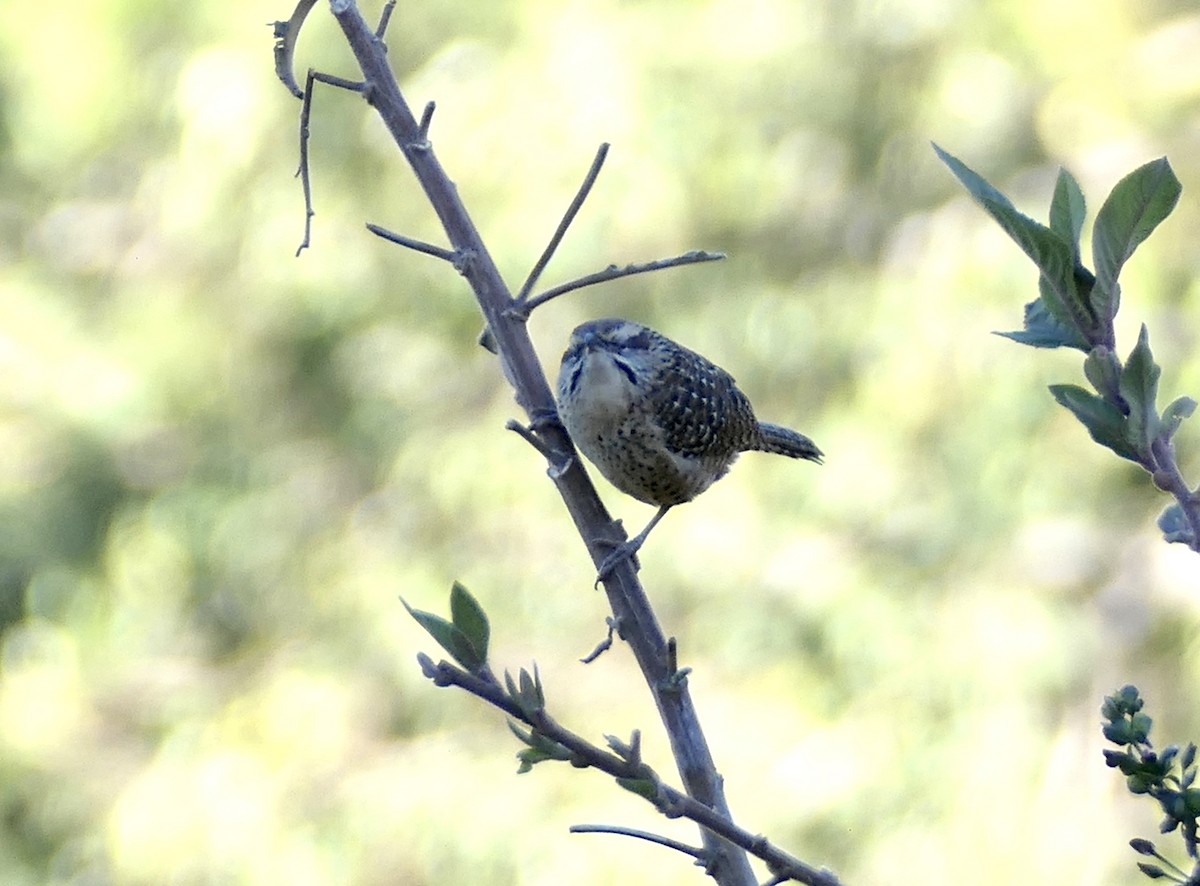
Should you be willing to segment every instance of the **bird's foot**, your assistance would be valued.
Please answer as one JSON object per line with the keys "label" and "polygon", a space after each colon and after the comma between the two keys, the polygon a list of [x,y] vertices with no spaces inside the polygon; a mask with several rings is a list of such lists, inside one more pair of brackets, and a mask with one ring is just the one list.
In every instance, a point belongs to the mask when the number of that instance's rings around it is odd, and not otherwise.
{"label": "bird's foot", "polygon": [[540,432],[550,427],[554,427],[564,431],[566,430],[562,422],[556,409],[552,407],[538,408],[531,411],[531,417],[529,428],[536,432]]}
{"label": "bird's foot", "polygon": [[624,560],[629,559],[635,571],[640,570],[640,564],[636,555],[642,544],[643,540],[640,536],[617,545],[601,562],[598,569],[594,587],[599,587],[600,583],[609,577],[615,568]]}

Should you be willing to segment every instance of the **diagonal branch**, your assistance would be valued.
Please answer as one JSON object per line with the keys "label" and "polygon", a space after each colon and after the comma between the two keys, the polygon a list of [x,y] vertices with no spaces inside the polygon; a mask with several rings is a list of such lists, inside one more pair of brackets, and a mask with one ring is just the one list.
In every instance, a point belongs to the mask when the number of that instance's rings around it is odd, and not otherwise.
{"label": "diagonal branch", "polygon": [[578,213],[596,181],[605,161],[610,144],[602,143],[599,148],[591,166],[583,182],[564,215],[551,239],[515,298],[518,303],[524,303],[548,264],[570,225]]}
{"label": "diagonal branch", "polygon": [[[555,413],[554,398],[519,311],[493,260],[451,180],[442,167],[428,139],[428,110],[424,127],[415,117],[391,72],[382,40],[364,19],[352,0],[330,0],[330,6],[363,72],[362,96],[375,108],[410,165],[447,234],[456,267],[473,289],[519,403],[533,421]],[[631,563],[623,560],[604,582],[614,619],[635,657],[660,713],[687,796],[680,794],[677,803],[693,811],[699,823],[710,874],[719,886],[749,886],[756,883],[744,842],[725,835],[730,816],[723,789],[683,675],[670,668],[665,637]],[[543,421],[536,432],[552,451],[570,456],[549,472],[596,566],[600,565],[615,542],[623,541],[625,534],[609,516],[562,426]],[[753,839],[755,847],[767,842]]]}
{"label": "diagonal branch", "polygon": [[[627,758],[597,746],[560,724],[541,708],[529,710],[512,698],[490,672],[473,674],[446,661],[435,663],[427,655],[418,654],[423,674],[438,686],[458,686],[534,729],[542,736],[569,751],[572,765],[597,769],[618,779],[653,784],[652,795],[647,797],[666,817],[685,817],[764,861],[781,882],[791,880],[813,886],[841,886],[838,878],[828,870],[815,868],[773,845],[764,837],[745,831],[724,815],[668,785],[648,766],[641,762],[635,748],[617,748]],[[711,849],[698,850],[665,838],[605,826],[604,830],[649,839],[707,862],[712,861]],[[571,831],[580,832],[589,828],[576,826]]]}

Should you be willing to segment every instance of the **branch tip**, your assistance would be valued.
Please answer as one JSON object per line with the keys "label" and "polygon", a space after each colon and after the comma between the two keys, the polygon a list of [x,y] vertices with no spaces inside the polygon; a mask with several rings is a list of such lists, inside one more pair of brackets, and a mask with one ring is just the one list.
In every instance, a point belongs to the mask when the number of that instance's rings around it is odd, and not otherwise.
{"label": "branch tip", "polygon": [[396,233],[375,224],[369,222],[364,225],[372,233],[384,239],[409,249],[441,259],[448,262],[457,267],[459,260],[459,254],[455,251]]}
{"label": "branch tip", "polygon": [[424,141],[428,141],[428,133],[434,112],[437,104],[433,101],[429,101],[425,106],[418,127],[419,140]]}
{"label": "branch tip", "polygon": [[608,143],[602,143],[584,179],[549,242],[515,298],[517,303],[523,303],[531,292],[550,261],[574,219],[577,215],[596,181],[606,158],[609,147]]}
{"label": "branch tip", "polygon": [[376,39],[382,40],[385,34],[395,8],[396,0],[387,0],[381,14],[380,20],[375,32]]}
{"label": "branch tip", "polygon": [[557,297],[579,289],[624,277],[692,264],[723,260],[727,257],[723,253],[694,250],[674,257],[642,263],[631,264],[621,267],[611,264],[601,271],[578,278],[545,291],[534,297],[519,301],[521,309],[528,315],[536,308]]}

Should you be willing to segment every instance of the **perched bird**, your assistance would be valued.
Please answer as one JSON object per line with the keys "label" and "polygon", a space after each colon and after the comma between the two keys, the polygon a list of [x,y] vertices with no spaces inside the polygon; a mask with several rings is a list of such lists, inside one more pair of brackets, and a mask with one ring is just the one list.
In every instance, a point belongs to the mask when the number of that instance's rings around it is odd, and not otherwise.
{"label": "perched bird", "polygon": [[730,374],[702,356],[651,329],[624,319],[600,319],[581,324],[573,332],[561,363],[557,394],[559,417],[577,447],[615,487],[641,501],[660,508],[644,529],[602,561],[597,580],[604,579],[621,559],[634,555],[670,508],[693,499],[723,476],[742,451],[763,451],[820,463],[823,454],[809,438],[785,427],[757,421],[749,401]]}

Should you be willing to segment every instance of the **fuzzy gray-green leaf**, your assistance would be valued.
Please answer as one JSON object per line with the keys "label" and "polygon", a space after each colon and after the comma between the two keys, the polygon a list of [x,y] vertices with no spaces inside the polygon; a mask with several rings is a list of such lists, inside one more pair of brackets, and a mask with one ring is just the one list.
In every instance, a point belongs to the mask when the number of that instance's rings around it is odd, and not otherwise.
{"label": "fuzzy gray-green leaf", "polygon": [[1168,441],[1173,437],[1183,420],[1189,418],[1195,411],[1197,403],[1194,399],[1184,396],[1172,401],[1164,410],[1161,418],[1160,429],[1160,435]]}
{"label": "fuzzy gray-green leaf", "polygon": [[1071,245],[1073,258],[1079,259],[1079,242],[1083,225],[1086,215],[1086,202],[1078,183],[1066,169],[1060,169],[1049,214],[1050,228]]}
{"label": "fuzzy gray-green leaf", "polygon": [[1161,369],[1155,362],[1149,346],[1147,328],[1143,323],[1137,343],[1124,364],[1120,381],[1120,392],[1130,409],[1127,439],[1142,452],[1148,453],[1154,437],[1159,432],[1159,421],[1156,406],[1158,383]]}
{"label": "fuzzy gray-green leaf", "polygon": [[479,669],[484,663],[484,659],[480,658],[472,642],[459,628],[438,615],[425,611],[415,609],[402,599],[403,604],[409,613],[430,635],[433,639],[463,667],[473,672]]}
{"label": "fuzzy gray-green leaf", "polygon": [[450,600],[453,624],[461,631],[472,645],[481,662],[487,662],[490,634],[490,626],[486,614],[478,602],[463,585],[457,581],[453,583]]}
{"label": "fuzzy gray-green leaf", "polygon": [[1119,306],[1118,278],[1122,268],[1136,249],[1173,210],[1183,189],[1166,158],[1159,158],[1142,166],[1118,182],[1098,212],[1093,232],[1093,252],[1097,281],[1092,293],[1092,306],[1099,317],[1111,320]]}
{"label": "fuzzy gray-green leaf", "polygon": [[[1074,273],[1076,262],[1071,239],[1019,212],[1008,198],[970,168],[935,144],[933,149],[968,191],[1037,266],[1045,285],[1041,287],[1042,299],[1050,313],[1064,326],[1077,329],[1080,337],[1086,339],[1093,325],[1090,308],[1079,298]],[[1007,337],[1029,344],[1028,335],[1005,333]]]}
{"label": "fuzzy gray-green leaf", "polygon": [[1131,445],[1126,436],[1127,426],[1125,417],[1116,407],[1081,387],[1074,385],[1051,385],[1049,389],[1056,401],[1073,413],[1085,427],[1094,440],[1122,457],[1141,464],[1142,460],[1137,448]]}

